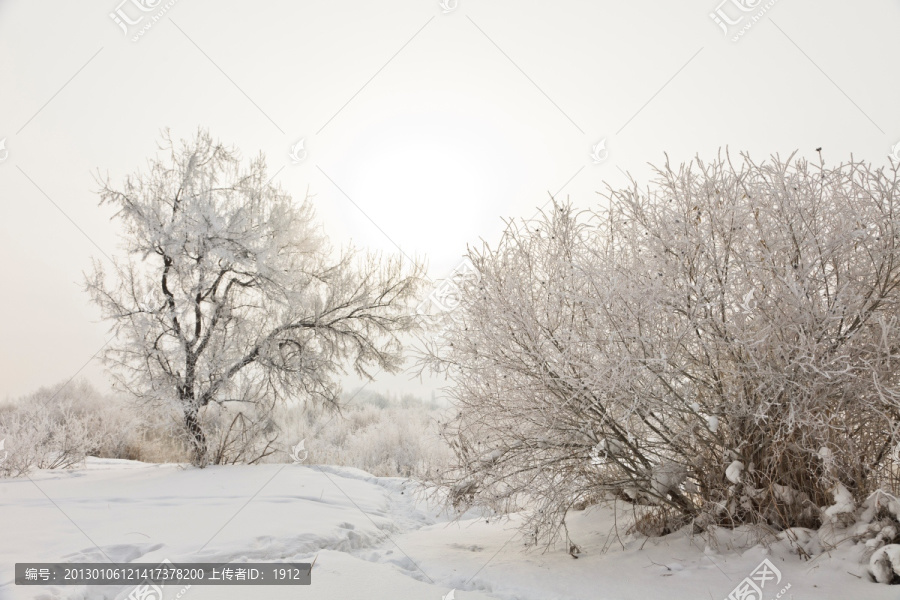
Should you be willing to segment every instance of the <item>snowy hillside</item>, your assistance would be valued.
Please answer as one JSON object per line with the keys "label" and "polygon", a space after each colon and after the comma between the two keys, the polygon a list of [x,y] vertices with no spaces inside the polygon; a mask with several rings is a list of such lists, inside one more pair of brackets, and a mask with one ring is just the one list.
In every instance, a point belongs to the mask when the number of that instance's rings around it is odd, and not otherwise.
{"label": "snowy hillside", "polygon": [[[745,543],[746,530],[722,535],[716,548],[709,548],[703,538],[680,534],[649,541],[626,535],[629,513],[623,510],[616,518],[610,510],[594,508],[574,513],[568,520],[569,533],[580,549],[577,560],[561,549],[525,552],[515,522],[471,517],[453,523],[414,496],[412,483],[402,479],[374,477],[354,469],[300,465],[276,465],[196,468],[90,458],[85,468],[72,471],[42,471],[25,478],[0,481],[0,570],[0,599],[124,599],[132,588],[100,587],[17,587],[12,584],[14,563],[34,561],[103,562],[107,559],[124,562],[311,561],[317,556],[310,587],[271,586],[260,589],[216,586],[166,587],[165,598],[214,599],[273,598],[437,600],[450,596],[462,600],[611,600],[724,598],[766,558],[782,575],[764,586],[764,600],[787,588],[781,598],[804,599],[896,598],[896,588],[869,583],[854,548],[839,546],[837,551],[804,562],[783,542],[738,553],[729,549],[731,541]],[[618,523],[619,534],[609,532]]]}

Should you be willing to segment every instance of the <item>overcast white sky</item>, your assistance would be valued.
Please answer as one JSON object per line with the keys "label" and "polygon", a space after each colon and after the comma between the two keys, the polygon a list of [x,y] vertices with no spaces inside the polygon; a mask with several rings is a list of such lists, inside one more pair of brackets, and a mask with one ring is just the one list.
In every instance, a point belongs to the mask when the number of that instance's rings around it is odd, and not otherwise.
{"label": "overcast white sky", "polygon": [[[0,254],[3,266],[0,300],[0,397],[17,396],[79,374],[103,385],[103,367],[91,359],[107,339],[108,329],[81,290],[82,273],[95,258],[117,253],[117,233],[107,210],[98,208],[93,175],[98,169],[117,181],[146,163],[164,126],[187,138],[201,125],[248,156],[263,150],[283,187],[300,197],[308,190],[333,241],[427,257],[435,279],[455,267],[468,242],[497,239],[502,217],[530,217],[555,192],[584,207],[596,201],[595,191],[625,182],[624,171],[644,178],[649,163],[713,155],[724,145],[760,157],[797,150],[811,159],[819,145],[830,162],[856,156],[882,165],[900,137],[898,44],[900,1],[703,0],[629,3],[609,0],[445,0],[444,10],[437,0],[270,1],[154,0],[126,0],[52,1],[0,0],[0,141]],[[371,389],[429,394],[435,384],[380,377]],[[302,138],[308,154],[298,165],[290,161],[289,148]],[[592,147],[605,138],[609,156],[596,165],[590,156]],[[109,14],[117,12],[136,23],[126,35]],[[737,22],[727,36],[709,15],[718,9],[719,18]],[[130,39],[169,3],[173,4],[135,43]],[[729,38],[757,18],[736,43]]]}

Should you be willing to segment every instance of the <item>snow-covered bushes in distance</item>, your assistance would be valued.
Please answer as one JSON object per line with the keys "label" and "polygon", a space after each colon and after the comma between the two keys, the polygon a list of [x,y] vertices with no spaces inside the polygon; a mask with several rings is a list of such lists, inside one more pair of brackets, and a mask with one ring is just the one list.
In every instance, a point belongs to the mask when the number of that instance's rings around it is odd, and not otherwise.
{"label": "snow-covered bushes in distance", "polygon": [[139,451],[139,428],[133,426],[133,419],[125,403],[116,398],[99,394],[88,382],[76,381],[44,388],[15,401],[9,401],[0,406],[0,440],[5,440],[5,459],[0,462],[0,476],[21,476],[35,468],[68,468],[81,464],[87,455],[118,457],[132,457]]}
{"label": "snow-covered bushes in distance", "polygon": [[282,405],[275,408],[273,418],[283,432],[282,452],[264,462],[291,461],[290,448],[305,439],[305,449],[309,453],[304,463],[347,466],[358,468],[378,476],[414,477],[423,478],[439,472],[449,464],[450,451],[438,434],[437,420],[445,417],[446,409],[411,396],[393,399],[364,391],[357,394],[350,394],[339,415],[323,407],[296,405]]}
{"label": "snow-covered bushes in distance", "polygon": [[900,184],[897,164],[885,171],[854,160],[831,168],[792,157],[757,163],[745,155],[734,163],[729,156],[659,169],[654,182],[606,192],[602,206],[584,213],[559,203],[533,222],[509,222],[498,245],[470,249],[468,257],[480,273],[480,280],[466,283],[441,335],[431,338],[422,365],[450,375],[449,394],[459,413],[443,432],[455,453],[454,466],[438,476],[454,506],[484,505],[507,511],[529,508],[529,532],[552,542],[570,508],[610,497],[656,508],[672,522],[657,529],[666,532],[691,522],[698,528],[760,523],[773,528],[818,527],[838,485],[857,504],[882,485],[897,492],[896,462],[900,408],[897,362],[900,336]]}
{"label": "snow-covered bushes in distance", "polygon": [[[414,396],[393,397],[363,390],[355,393],[344,394],[339,412],[328,407],[295,401],[279,403],[264,407],[231,403],[207,407],[201,414],[209,440],[210,458],[218,464],[243,464],[292,462],[291,449],[304,440],[304,463],[354,467],[379,476],[414,477],[424,478],[428,473],[439,471],[449,463],[450,451],[437,432],[436,420],[446,417],[446,410],[431,402],[423,401]],[[177,436],[181,433],[178,427],[172,427],[170,435]]]}
{"label": "snow-covered bushes in distance", "polygon": [[[434,421],[444,416],[440,406],[409,395],[397,399],[365,391],[358,394],[349,394],[340,415],[321,407],[292,403],[267,408],[230,403],[208,407],[200,413],[209,436],[209,451],[218,464],[243,464],[290,461],[290,448],[304,438],[310,453],[306,463],[356,467],[378,476],[422,477],[449,464],[449,450],[437,434]],[[100,394],[88,382],[76,381],[40,389],[35,393],[0,405],[0,459],[0,476],[20,476],[39,468],[68,468],[80,465],[86,456],[160,462],[190,462],[191,441],[184,434],[179,407],[160,405],[149,411],[145,404],[114,395]]]}

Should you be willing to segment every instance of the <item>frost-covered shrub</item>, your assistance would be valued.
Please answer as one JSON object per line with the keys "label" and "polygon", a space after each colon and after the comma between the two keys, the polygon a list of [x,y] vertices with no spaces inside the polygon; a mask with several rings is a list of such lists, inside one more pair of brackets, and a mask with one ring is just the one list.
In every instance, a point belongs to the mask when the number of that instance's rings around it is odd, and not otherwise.
{"label": "frost-covered shrub", "polygon": [[774,527],[818,527],[838,485],[857,503],[881,484],[896,485],[896,465],[891,456],[900,428],[900,392],[897,362],[900,337],[900,185],[896,166],[886,171],[853,161],[831,168],[792,158],[757,164],[746,156],[737,164],[726,158],[660,169],[650,186],[608,191],[601,207],[584,213],[558,203],[535,222],[510,222],[499,244],[470,250],[468,256],[481,276],[462,284],[461,305],[446,316],[445,329],[431,341],[424,363],[450,375],[458,417],[443,430],[455,454],[455,468],[442,473],[438,481],[450,490],[449,501],[460,508],[476,503],[507,511],[530,508],[534,526],[552,538],[570,507],[603,495],[679,513],[699,526],[761,523]]}
{"label": "frost-covered shrub", "polygon": [[0,475],[20,476],[36,468],[48,469],[72,467],[82,463],[87,455],[119,457],[134,452],[138,442],[136,432],[129,426],[132,419],[124,403],[99,393],[87,382],[73,382],[42,389],[15,402],[8,402],[0,408],[0,440],[4,440],[6,458],[0,462]]}
{"label": "frost-covered shrub", "polygon": [[207,457],[211,464],[255,464],[277,451],[275,446],[279,433],[279,429],[272,416],[272,406],[259,404],[224,403],[210,405],[200,412],[201,418],[207,438],[209,452]]}
{"label": "frost-covered shrub", "polygon": [[439,472],[449,464],[450,450],[439,436],[436,422],[445,412],[436,406],[408,396],[396,401],[377,395],[367,395],[344,406],[340,414],[318,407],[296,405],[278,406],[273,415],[283,433],[282,453],[268,460],[291,461],[290,449],[303,439],[307,453],[304,463],[309,464],[351,466],[379,476],[410,477],[425,478]]}

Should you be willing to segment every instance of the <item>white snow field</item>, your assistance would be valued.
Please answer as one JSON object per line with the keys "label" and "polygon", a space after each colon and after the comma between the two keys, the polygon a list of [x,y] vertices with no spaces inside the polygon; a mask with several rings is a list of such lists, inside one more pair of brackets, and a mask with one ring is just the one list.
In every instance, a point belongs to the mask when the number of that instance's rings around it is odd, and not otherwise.
{"label": "white snow field", "polygon": [[[762,597],[732,596],[750,599],[897,599],[900,588],[869,581],[859,548],[845,544],[812,560],[803,560],[783,541],[741,552],[729,548],[747,531],[721,533],[713,550],[703,537],[681,533],[649,540],[624,534],[629,511],[592,508],[569,516],[568,531],[582,551],[577,560],[561,549],[524,551],[522,538],[516,531],[516,521],[470,517],[453,521],[413,495],[413,484],[400,478],[378,478],[354,469],[296,464],[197,468],[89,458],[84,468],[67,471],[39,471],[26,478],[0,480],[0,599],[126,599],[134,586],[14,586],[14,562],[162,562],[165,558],[175,562],[308,562],[317,556],[310,586],[165,586],[164,598],[203,599],[430,600],[551,600],[724,599],[767,558],[782,577],[764,582]],[[616,521],[620,535],[608,533]]]}

